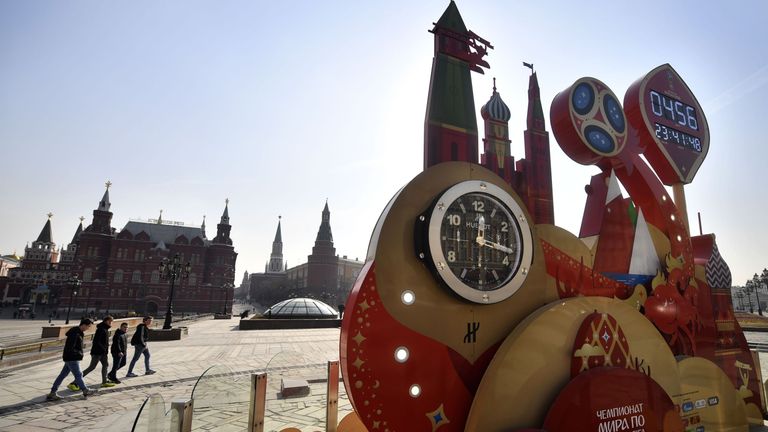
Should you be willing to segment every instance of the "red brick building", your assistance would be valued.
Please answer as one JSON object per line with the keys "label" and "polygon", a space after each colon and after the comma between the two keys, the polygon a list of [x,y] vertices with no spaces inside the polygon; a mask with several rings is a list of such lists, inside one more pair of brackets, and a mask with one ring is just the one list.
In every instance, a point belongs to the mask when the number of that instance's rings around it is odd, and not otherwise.
{"label": "red brick building", "polygon": [[69,280],[73,274],[74,264],[74,258],[77,248],[77,243],[82,227],[82,221],[78,227],[72,240],[66,247],[58,248],[53,240],[51,220],[53,215],[49,213],[48,218],[36,240],[26,246],[23,258],[19,259],[20,265],[8,269],[2,292],[2,301],[17,304],[29,303],[36,306],[41,304],[41,311],[48,312],[49,306],[56,307],[60,301],[62,295],[68,294]]}
{"label": "red brick building", "polygon": [[[213,239],[207,239],[204,220],[200,227],[162,220],[162,216],[156,220],[144,221],[130,221],[119,231],[111,226],[112,216],[108,185],[89,225],[83,229],[82,220],[70,244],[58,250],[53,242],[50,216],[36,241],[26,248],[20,267],[10,270],[3,300],[20,303],[35,302],[43,309],[61,311],[69,306],[71,297],[73,311],[130,312],[161,315],[166,311],[171,283],[161,279],[158,267],[163,258],[173,258],[177,253],[183,263],[190,262],[191,270],[187,278],[176,281],[174,291],[174,312],[231,312],[234,282],[234,272],[237,255],[233,248],[227,202]],[[73,273],[83,282],[75,295],[70,280]]]}
{"label": "red brick building", "polygon": [[[182,263],[190,262],[191,270],[188,277],[175,282],[174,295],[174,312],[231,312],[235,264],[237,256],[232,244],[227,202],[214,238],[209,241],[205,231],[205,220],[200,227],[187,226],[179,222],[162,221],[162,214],[157,220],[143,221],[129,221],[119,232],[111,226],[112,215],[108,188],[94,213],[92,221],[80,235],[76,255],[77,273],[83,284],[72,308],[102,311],[133,311],[139,314],[162,314],[166,310],[170,289],[170,282],[161,279],[158,267],[163,258],[171,259],[178,253]],[[66,308],[69,299],[65,298],[61,303]]]}

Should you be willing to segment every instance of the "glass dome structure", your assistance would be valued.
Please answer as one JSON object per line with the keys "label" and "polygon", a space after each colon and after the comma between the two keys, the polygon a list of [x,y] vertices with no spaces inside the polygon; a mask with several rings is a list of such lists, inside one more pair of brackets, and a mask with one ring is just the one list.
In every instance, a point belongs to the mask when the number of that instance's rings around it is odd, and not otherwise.
{"label": "glass dome structure", "polygon": [[275,304],[264,312],[263,316],[267,318],[281,318],[285,319],[298,318],[338,318],[338,313],[335,309],[319,300],[308,298],[292,298]]}

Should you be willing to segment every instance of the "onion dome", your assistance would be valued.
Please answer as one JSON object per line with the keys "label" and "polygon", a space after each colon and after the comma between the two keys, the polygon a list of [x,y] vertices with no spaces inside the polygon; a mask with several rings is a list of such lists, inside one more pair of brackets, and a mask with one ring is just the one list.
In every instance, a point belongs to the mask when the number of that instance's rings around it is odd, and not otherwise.
{"label": "onion dome", "polygon": [[499,93],[497,91],[495,81],[495,77],[494,79],[493,93],[490,99],[481,109],[481,115],[484,120],[493,120],[501,122],[508,122],[511,117],[511,111],[501,98]]}

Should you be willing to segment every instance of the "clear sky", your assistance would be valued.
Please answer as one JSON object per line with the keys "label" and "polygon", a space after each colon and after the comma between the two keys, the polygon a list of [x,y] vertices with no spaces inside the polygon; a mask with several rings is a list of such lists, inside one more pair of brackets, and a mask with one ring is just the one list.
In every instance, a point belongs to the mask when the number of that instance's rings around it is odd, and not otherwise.
{"label": "clear sky", "polygon": [[[278,219],[281,214],[285,258],[290,266],[305,262],[319,227],[322,208],[328,198],[337,253],[363,259],[373,226],[389,198],[422,169],[424,119],[433,48],[431,28],[449,2],[445,1],[161,1],[1,1],[0,6],[0,157],[3,179],[0,195],[0,253],[22,252],[26,243],[36,239],[50,210],[56,244],[69,243],[82,214],[88,224],[109,179],[114,226],[121,229],[130,218],[155,218],[163,208],[163,218],[198,225],[206,214],[210,238],[229,197],[233,241],[238,254],[236,284],[244,271],[261,272],[268,258]],[[766,216],[768,156],[764,127],[768,118],[768,2],[758,0],[726,3],[691,1],[601,2],[458,1],[467,27],[493,43],[486,75],[472,74],[477,110],[491,96],[492,76],[511,111],[512,155],[522,158],[528,72],[520,62],[535,63],[546,113],[554,96],[582,76],[593,76],[608,84],[621,99],[628,85],[655,67],[668,62],[678,71],[700,101],[710,124],[711,148],[693,183],[685,188],[692,228],[697,233],[696,212],[702,212],[704,233],[714,233],[738,285],[768,265]],[[556,223],[577,234],[585,201],[583,186],[598,169],[580,166],[566,158],[551,136]]]}

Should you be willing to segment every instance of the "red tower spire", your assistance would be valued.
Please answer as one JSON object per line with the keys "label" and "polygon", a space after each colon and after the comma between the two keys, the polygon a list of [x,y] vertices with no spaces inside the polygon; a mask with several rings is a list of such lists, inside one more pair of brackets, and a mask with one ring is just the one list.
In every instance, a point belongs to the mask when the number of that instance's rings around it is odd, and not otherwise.
{"label": "red tower spire", "polygon": [[489,67],[483,58],[489,48],[493,48],[489,43],[467,29],[455,4],[452,0],[431,31],[434,35],[434,52],[425,124],[424,159],[424,169],[444,161],[461,161],[478,162],[478,137],[476,116],[470,71],[482,72],[481,67]]}
{"label": "red tower spire", "polygon": [[525,159],[523,166],[527,191],[528,208],[536,224],[554,224],[554,215],[552,185],[551,164],[548,133],[545,128],[545,121],[540,96],[540,92],[536,72],[534,71],[529,78],[527,124],[527,129],[524,133]]}

